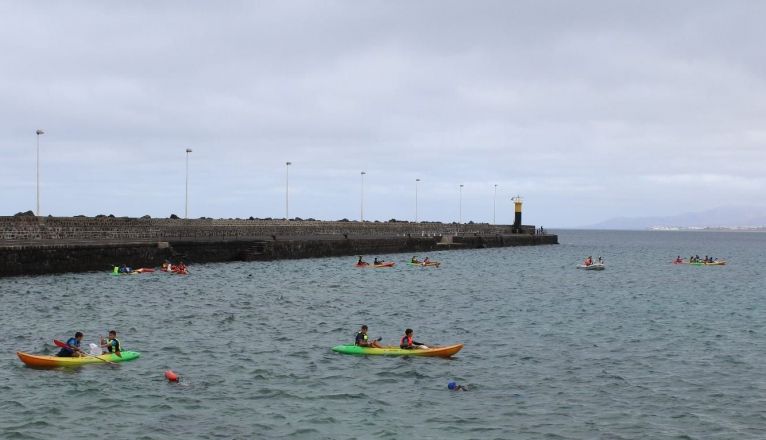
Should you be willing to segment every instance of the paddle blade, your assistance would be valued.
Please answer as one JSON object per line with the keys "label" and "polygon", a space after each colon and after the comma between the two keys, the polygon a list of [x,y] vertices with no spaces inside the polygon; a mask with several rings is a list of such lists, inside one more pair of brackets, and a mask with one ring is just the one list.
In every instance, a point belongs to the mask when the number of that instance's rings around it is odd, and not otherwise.
{"label": "paddle blade", "polygon": [[54,341],[53,341],[56,346],[63,348],[70,348],[66,343],[59,340],[55,340],[54,338]]}

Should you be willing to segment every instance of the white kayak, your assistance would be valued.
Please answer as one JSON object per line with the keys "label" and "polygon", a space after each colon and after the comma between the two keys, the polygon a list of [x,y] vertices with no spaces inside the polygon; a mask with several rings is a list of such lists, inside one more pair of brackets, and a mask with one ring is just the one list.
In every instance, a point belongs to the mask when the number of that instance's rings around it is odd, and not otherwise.
{"label": "white kayak", "polygon": [[592,270],[603,270],[605,269],[605,265],[601,263],[594,263],[590,265],[581,265],[577,266],[579,268],[577,269]]}

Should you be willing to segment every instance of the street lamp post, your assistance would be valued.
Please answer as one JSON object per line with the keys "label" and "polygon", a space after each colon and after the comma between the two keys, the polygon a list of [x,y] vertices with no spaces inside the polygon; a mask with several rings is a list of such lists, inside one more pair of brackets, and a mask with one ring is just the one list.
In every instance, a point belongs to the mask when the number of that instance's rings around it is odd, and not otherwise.
{"label": "street lamp post", "polygon": [[496,197],[498,184],[494,184],[494,188],[493,205],[493,225],[496,225]]}
{"label": "street lamp post", "polygon": [[37,145],[36,162],[36,214],[39,218],[40,214],[40,159],[39,161],[40,153],[39,145],[40,135],[45,134],[43,130],[39,129],[36,132]]}
{"label": "street lamp post", "polygon": [[188,193],[189,171],[189,155],[192,151],[192,149],[188,148],[187,147],[185,151],[186,153],[186,172],[185,195],[185,213],[184,218],[188,220]]}
{"label": "street lamp post", "polygon": [[419,177],[415,181],[415,223],[419,222],[418,221],[418,185],[420,181]]}
{"label": "street lamp post", "polygon": [[360,221],[364,223],[364,177],[367,173],[365,171],[361,171],[361,195],[360,216]]}
{"label": "street lamp post", "polygon": [[293,164],[290,161],[286,162],[286,196],[285,203],[286,201],[285,208],[285,221],[289,220],[289,166]]}
{"label": "street lamp post", "polygon": [[462,189],[464,185],[460,183],[459,188],[459,224],[462,224]]}

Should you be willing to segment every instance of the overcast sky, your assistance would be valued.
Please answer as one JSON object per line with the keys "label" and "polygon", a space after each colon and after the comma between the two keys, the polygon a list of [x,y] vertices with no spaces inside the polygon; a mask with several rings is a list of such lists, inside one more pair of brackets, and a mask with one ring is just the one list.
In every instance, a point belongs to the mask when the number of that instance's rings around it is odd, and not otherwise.
{"label": "overcast sky", "polygon": [[443,1],[147,1],[120,2],[0,1],[0,216],[35,209],[35,130],[40,128],[42,215],[106,214],[163,217],[184,212],[185,148],[189,147],[189,217],[283,217],[285,209],[285,162],[290,160],[290,216],[321,219],[360,218],[361,171],[365,170],[365,219],[414,218],[416,178],[420,178],[419,219],[457,221],[459,213],[459,185],[463,183],[462,220],[493,221],[493,185],[497,184],[497,223],[513,221],[512,194],[525,197],[524,222],[551,227],[587,225],[614,216],[666,215],[730,204],[763,205],[766,193],[766,58],[764,54],[766,2],[674,1],[647,2]]}

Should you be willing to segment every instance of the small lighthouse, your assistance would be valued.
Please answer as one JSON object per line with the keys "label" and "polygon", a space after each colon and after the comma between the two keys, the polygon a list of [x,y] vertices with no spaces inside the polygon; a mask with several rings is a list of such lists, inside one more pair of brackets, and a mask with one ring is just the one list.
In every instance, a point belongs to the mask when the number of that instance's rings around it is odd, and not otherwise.
{"label": "small lighthouse", "polygon": [[515,197],[510,198],[514,203],[515,210],[514,211],[515,213],[513,226],[512,231],[514,233],[522,233],[522,198],[518,195]]}

